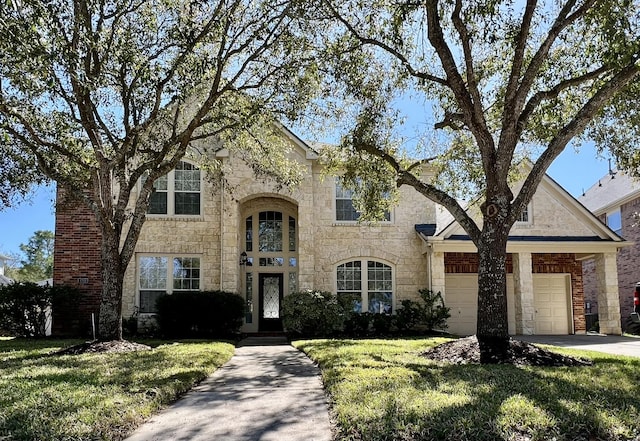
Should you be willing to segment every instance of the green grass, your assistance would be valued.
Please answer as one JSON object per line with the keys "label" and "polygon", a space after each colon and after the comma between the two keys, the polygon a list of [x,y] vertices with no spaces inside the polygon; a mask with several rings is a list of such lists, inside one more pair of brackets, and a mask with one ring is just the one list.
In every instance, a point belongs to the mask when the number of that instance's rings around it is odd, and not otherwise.
{"label": "green grass", "polygon": [[232,356],[234,348],[232,344],[211,342],[142,342],[154,346],[154,350],[119,354],[88,354],[73,356],[47,356],[50,352],[77,343],[69,340],[14,340],[0,340],[0,440],[118,440],[125,437],[146,418],[164,405],[173,401],[225,362]]}
{"label": "green grass", "polygon": [[589,367],[556,368],[518,367],[507,365],[454,365],[434,362],[419,356],[422,351],[446,340],[443,338],[391,340],[314,340],[293,342],[319,364],[338,427],[340,440],[518,440],[640,440],[640,358],[609,356],[594,352],[562,350],[566,354],[590,358],[595,364]]}

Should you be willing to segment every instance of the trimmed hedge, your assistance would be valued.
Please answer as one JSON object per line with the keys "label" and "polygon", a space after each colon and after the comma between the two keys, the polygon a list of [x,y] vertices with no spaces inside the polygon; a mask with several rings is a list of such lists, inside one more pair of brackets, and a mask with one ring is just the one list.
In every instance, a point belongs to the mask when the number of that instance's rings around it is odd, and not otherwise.
{"label": "trimmed hedge", "polygon": [[238,294],[222,291],[186,291],[162,296],[157,300],[158,313],[157,318],[161,333],[166,336],[175,338],[210,337],[229,337],[238,333],[243,322],[244,310],[244,300]]}
{"label": "trimmed hedge", "polygon": [[73,304],[80,297],[80,292],[75,288],[63,286],[40,286],[31,282],[15,282],[11,284],[0,286],[0,329],[13,336],[42,338],[46,336],[47,323],[51,320],[52,305]]}

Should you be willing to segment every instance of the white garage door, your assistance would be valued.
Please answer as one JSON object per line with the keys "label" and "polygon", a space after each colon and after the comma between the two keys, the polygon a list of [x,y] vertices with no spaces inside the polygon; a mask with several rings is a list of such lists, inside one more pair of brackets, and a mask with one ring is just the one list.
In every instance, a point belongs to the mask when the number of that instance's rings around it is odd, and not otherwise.
{"label": "white garage door", "polygon": [[534,289],[535,323],[535,333],[539,335],[565,335],[570,333],[568,308],[570,288],[570,275],[564,274],[534,274],[533,281]]}
{"label": "white garage door", "polygon": [[[451,317],[448,320],[448,332],[459,335],[472,335],[476,333],[477,323],[477,301],[478,285],[477,274],[445,274],[445,305],[450,308]],[[512,275],[507,275],[507,282],[508,329],[510,334],[515,334],[515,317],[513,279]]]}
{"label": "white garage door", "polygon": [[[539,335],[552,334],[558,335],[569,334],[570,330],[569,302],[570,296],[570,275],[564,274],[533,274],[535,317],[535,333]],[[478,289],[477,274],[445,274],[445,305],[450,308],[451,316],[448,321],[448,332],[459,335],[472,335],[476,333],[477,315],[477,295]],[[515,334],[515,314],[513,277],[510,273],[507,277],[508,330],[511,335]]]}

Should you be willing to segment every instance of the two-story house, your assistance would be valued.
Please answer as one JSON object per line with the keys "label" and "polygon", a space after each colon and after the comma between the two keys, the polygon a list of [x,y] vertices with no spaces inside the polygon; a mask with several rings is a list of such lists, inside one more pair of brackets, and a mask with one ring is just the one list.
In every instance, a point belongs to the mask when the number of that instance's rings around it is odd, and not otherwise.
{"label": "two-story house", "polygon": [[[355,298],[361,311],[392,314],[405,298],[416,299],[418,290],[425,287],[442,292],[453,316],[448,321],[450,332],[461,334],[475,333],[477,296],[477,250],[458,224],[438,214],[438,207],[411,188],[402,187],[400,201],[385,220],[373,225],[359,223],[350,192],[340,187],[335,178],[325,176],[317,152],[287,129],[282,129],[292,146],[291,156],[307,170],[302,184],[289,191],[255,178],[252,171],[241,159],[224,149],[217,154],[229,171],[224,185],[212,186],[195,163],[185,158],[174,171],[156,182],[150,210],[125,279],[123,313],[126,318],[137,312],[140,325],[147,326],[155,315],[155,301],[160,295],[185,290],[223,290],[237,292],[245,299],[246,310],[242,332],[253,333],[281,329],[280,305],[284,296],[301,289],[327,290]],[[514,227],[509,245],[509,331],[514,334],[568,334],[585,332],[584,301],[581,260],[595,256],[597,274],[611,308],[600,308],[603,332],[620,333],[616,264],[616,253],[625,243],[551,179],[545,177],[528,209]],[[62,202],[57,205],[54,282],[78,286],[85,294],[80,304],[80,316],[70,317],[60,310],[54,317],[54,333],[61,334],[88,329],[91,313],[97,313],[100,293],[99,232],[90,212],[80,206]]]}
{"label": "two-story house", "polygon": [[[619,303],[621,317],[623,324],[633,310],[633,302],[635,287],[640,280],[640,226],[638,228],[640,208],[640,182],[621,172],[613,170],[601,178],[581,196],[577,199],[590,210],[604,223],[617,234],[626,240],[633,243],[633,246],[623,248],[618,255],[617,264],[617,271],[619,291]],[[588,260],[583,264],[585,299],[587,312],[593,315],[595,320],[602,306],[600,289],[595,278],[595,264],[593,260]]]}

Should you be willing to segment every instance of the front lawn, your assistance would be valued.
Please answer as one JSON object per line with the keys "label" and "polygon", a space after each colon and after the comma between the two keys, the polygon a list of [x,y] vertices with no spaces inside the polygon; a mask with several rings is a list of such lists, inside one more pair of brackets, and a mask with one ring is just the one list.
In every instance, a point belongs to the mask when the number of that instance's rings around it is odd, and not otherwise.
{"label": "front lawn", "polygon": [[437,363],[420,356],[426,349],[447,340],[432,338],[428,339],[369,340],[311,340],[294,342],[294,346],[302,350],[319,363],[338,426],[340,440],[503,440],[516,441],[539,440],[575,441],[618,440],[640,440],[640,358],[607,356],[599,353],[567,350],[562,352],[570,355],[591,358],[594,366],[561,368],[517,367],[510,365],[457,365]]}
{"label": "front lawn", "polygon": [[121,353],[48,356],[50,352],[79,342],[67,340],[15,340],[0,340],[0,440],[119,440],[126,436],[147,417],[164,405],[173,401],[224,363],[233,355],[234,348],[232,344],[211,342],[143,342],[155,347],[150,351]]}

